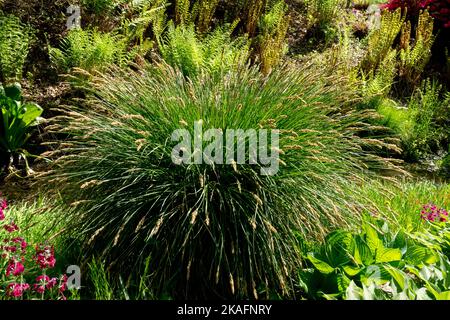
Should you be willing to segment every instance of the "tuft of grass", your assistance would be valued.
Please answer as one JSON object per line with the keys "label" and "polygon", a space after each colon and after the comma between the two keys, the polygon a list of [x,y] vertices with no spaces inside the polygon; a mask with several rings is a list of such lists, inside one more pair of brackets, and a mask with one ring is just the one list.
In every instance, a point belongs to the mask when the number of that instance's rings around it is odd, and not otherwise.
{"label": "tuft of grass", "polygon": [[[75,225],[74,232],[84,244],[84,253],[102,256],[109,268],[128,273],[151,255],[149,286],[157,297],[166,292],[172,297],[267,297],[272,294],[288,297],[293,296],[295,271],[301,261],[292,230],[296,230],[308,238],[320,239],[330,230],[339,227],[348,227],[359,219],[361,203],[350,189],[353,182],[369,179],[372,169],[397,168],[390,160],[378,157],[371,150],[390,146],[380,139],[365,139],[358,135],[371,127],[365,123],[373,114],[367,111],[353,111],[357,95],[353,86],[344,78],[326,74],[312,63],[299,66],[288,65],[275,70],[267,77],[261,75],[256,67],[231,71],[214,76],[205,73],[188,80],[181,72],[164,65],[148,66],[137,72],[116,69],[95,79],[92,96],[86,102],[93,107],[88,111],[71,107],[66,110],[63,116],[54,118],[48,132],[64,133],[68,138],[54,151],[45,155],[55,160],[52,169],[43,175],[50,185],[57,184],[67,202],[77,203],[80,214],[73,214],[70,219]],[[170,141],[173,131],[184,128],[192,134],[194,122],[203,120],[203,129],[243,129],[280,129],[280,146],[271,150],[280,156],[280,170],[275,176],[262,176],[260,165],[241,164],[219,165],[197,164],[175,165],[170,157],[177,142]],[[248,164],[249,153],[246,149],[246,159]]]}

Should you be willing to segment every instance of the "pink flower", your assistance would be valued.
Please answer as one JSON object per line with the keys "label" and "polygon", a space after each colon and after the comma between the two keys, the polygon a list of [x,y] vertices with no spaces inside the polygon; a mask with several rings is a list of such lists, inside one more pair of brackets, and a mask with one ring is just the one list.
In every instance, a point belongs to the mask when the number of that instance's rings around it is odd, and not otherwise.
{"label": "pink flower", "polygon": [[37,263],[41,269],[52,268],[56,265],[56,260],[54,256],[54,249],[53,247],[40,245],[36,247],[36,254],[35,258]]}
{"label": "pink flower", "polygon": [[60,281],[59,292],[62,293],[67,290],[67,284],[68,278],[66,274],[65,274],[61,277]]}
{"label": "pink flower", "polygon": [[11,233],[19,230],[19,228],[13,221],[13,223],[5,225],[4,228],[7,232]]}
{"label": "pink flower", "polygon": [[12,260],[8,265],[6,269],[6,275],[9,276],[12,274],[13,276],[17,276],[21,275],[24,271],[25,270],[24,265],[20,262]]}
{"label": "pink flower", "polygon": [[30,288],[29,284],[25,283],[21,284],[22,283],[12,283],[7,286],[7,295],[13,297],[19,297],[23,296],[23,293]]}

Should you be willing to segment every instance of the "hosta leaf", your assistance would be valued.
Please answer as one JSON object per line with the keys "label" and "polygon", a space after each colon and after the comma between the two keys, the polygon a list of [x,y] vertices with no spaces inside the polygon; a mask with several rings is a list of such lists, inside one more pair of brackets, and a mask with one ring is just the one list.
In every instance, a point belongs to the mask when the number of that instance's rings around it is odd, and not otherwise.
{"label": "hosta leaf", "polygon": [[34,123],[38,117],[40,117],[43,112],[43,109],[38,105],[33,103],[29,103],[23,106],[25,112],[23,113],[22,120],[24,122],[25,126],[28,126]]}
{"label": "hosta leaf", "polygon": [[405,273],[398,269],[389,265],[385,265],[384,267],[386,271],[390,274],[395,281],[395,283],[399,286],[401,290],[404,290],[406,283],[407,279],[407,275]]}
{"label": "hosta leaf", "polygon": [[342,274],[338,276],[336,280],[337,280],[337,285],[339,292],[343,293],[343,295],[346,291],[346,290],[350,284],[350,280],[351,281],[345,274]]}
{"label": "hosta leaf", "polygon": [[22,89],[19,83],[15,83],[15,84],[5,87],[4,90],[6,96],[16,101],[21,101],[22,97],[21,92]]}
{"label": "hosta leaf", "polygon": [[355,237],[355,251],[354,255],[355,261],[359,264],[366,265],[370,265],[374,263],[375,261],[374,256],[371,250],[364,240],[359,237]]}
{"label": "hosta leaf", "polygon": [[351,256],[353,241],[353,237],[350,232],[342,231],[335,231],[330,234],[326,239],[326,249],[327,263],[336,268],[337,267],[348,264],[351,260]]}
{"label": "hosta leaf", "polygon": [[362,269],[358,267],[355,267],[347,265],[342,267],[344,271],[348,276],[352,277],[356,275],[362,271]]}
{"label": "hosta leaf", "polygon": [[400,261],[402,257],[402,253],[401,253],[400,249],[386,248],[378,248],[376,256],[376,262],[379,263],[385,263],[397,261]]}
{"label": "hosta leaf", "polygon": [[308,254],[307,259],[313,264],[316,269],[322,273],[327,274],[329,274],[336,270],[327,263],[313,256],[315,255],[311,254]]}
{"label": "hosta leaf", "polygon": [[366,223],[367,224],[364,224],[363,228],[365,232],[365,239],[368,246],[372,252],[373,253],[377,252],[379,249],[384,247],[383,243],[380,239],[377,232],[373,227]]}

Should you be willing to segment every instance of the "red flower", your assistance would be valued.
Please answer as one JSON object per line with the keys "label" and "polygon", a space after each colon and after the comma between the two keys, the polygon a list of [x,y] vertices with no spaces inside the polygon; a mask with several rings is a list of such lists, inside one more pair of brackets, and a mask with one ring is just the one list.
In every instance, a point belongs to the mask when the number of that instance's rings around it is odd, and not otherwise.
{"label": "red flower", "polygon": [[36,247],[36,252],[35,259],[37,263],[41,269],[52,268],[55,266],[56,260],[54,256],[54,249],[53,247],[40,245]]}
{"label": "red flower", "polygon": [[13,221],[13,223],[5,225],[4,228],[7,232],[11,233],[19,230],[19,228]]}
{"label": "red flower", "polygon": [[22,274],[23,273],[25,269],[23,264],[20,262],[12,260],[8,265],[6,269],[6,275],[9,276],[12,274],[13,276],[17,276]]}
{"label": "red flower", "polygon": [[25,283],[21,284],[22,283],[12,283],[7,286],[7,295],[13,297],[19,297],[23,296],[23,293],[30,288],[29,284]]}
{"label": "red flower", "polygon": [[67,284],[68,278],[66,274],[65,274],[61,277],[60,281],[61,281],[60,283],[59,292],[62,293],[67,290]]}

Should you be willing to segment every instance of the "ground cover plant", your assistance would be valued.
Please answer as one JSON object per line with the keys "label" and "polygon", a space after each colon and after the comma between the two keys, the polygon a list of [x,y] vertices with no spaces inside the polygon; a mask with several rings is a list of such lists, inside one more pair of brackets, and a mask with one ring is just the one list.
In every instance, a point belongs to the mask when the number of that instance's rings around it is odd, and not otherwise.
{"label": "ground cover plant", "polygon": [[29,300],[96,299],[100,300],[183,299],[450,300],[450,232],[448,213],[450,209],[450,74],[449,3],[445,1],[232,0],[141,0],[19,1],[2,0],[0,8],[0,299]]}

